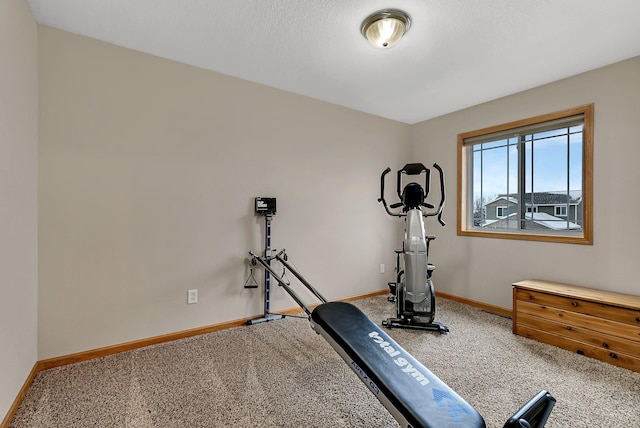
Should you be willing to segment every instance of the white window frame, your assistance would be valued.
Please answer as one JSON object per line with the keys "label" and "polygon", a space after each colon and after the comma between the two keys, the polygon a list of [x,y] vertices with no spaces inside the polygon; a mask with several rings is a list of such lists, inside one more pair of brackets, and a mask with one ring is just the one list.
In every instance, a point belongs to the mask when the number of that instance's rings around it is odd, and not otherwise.
{"label": "white window frame", "polygon": [[[557,217],[567,217],[567,205],[555,205],[554,208],[554,215]],[[564,210],[564,214],[560,211]]]}

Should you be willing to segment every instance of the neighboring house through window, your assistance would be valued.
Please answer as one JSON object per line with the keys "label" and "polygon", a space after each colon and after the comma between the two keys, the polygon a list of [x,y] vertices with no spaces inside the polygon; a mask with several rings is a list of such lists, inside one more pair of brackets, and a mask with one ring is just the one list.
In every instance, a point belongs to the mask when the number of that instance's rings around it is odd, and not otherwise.
{"label": "neighboring house through window", "polygon": [[591,199],[592,183],[593,122],[593,104],[458,135],[459,162],[458,181],[458,233],[462,235],[483,236],[497,238],[538,240],[588,244],[592,243]]}

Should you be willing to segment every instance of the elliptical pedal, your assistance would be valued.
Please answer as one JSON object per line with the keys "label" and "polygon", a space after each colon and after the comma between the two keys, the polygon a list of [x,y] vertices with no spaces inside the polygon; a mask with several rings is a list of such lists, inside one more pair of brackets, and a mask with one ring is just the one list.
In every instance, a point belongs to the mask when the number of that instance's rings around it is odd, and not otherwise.
{"label": "elliptical pedal", "polygon": [[388,282],[388,284],[387,284],[390,290],[391,296],[387,297],[387,300],[390,302],[396,302],[397,284],[396,282]]}

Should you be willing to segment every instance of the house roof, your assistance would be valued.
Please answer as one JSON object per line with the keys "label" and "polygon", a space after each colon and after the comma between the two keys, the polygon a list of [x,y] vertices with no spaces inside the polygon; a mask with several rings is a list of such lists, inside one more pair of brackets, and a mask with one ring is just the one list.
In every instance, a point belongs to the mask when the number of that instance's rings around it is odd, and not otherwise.
{"label": "house roof", "polygon": [[[570,191],[569,194],[560,192],[543,192],[525,193],[525,205],[552,205],[577,204],[581,202],[582,198],[582,191]],[[483,205],[484,206],[494,203],[499,200],[507,201],[514,204],[518,203],[517,194],[501,194],[490,201]]]}

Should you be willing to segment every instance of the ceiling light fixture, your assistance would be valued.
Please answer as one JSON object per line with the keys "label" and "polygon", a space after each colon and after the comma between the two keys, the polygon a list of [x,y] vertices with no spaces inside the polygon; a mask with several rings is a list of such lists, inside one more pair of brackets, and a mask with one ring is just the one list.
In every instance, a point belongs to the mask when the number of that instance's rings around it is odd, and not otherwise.
{"label": "ceiling light fixture", "polygon": [[373,47],[384,49],[390,48],[396,44],[410,28],[411,20],[408,14],[400,10],[394,9],[386,9],[374,13],[364,20],[361,27],[361,33],[369,42]]}

